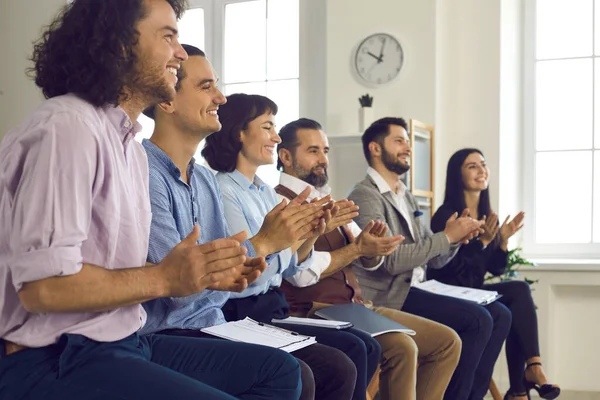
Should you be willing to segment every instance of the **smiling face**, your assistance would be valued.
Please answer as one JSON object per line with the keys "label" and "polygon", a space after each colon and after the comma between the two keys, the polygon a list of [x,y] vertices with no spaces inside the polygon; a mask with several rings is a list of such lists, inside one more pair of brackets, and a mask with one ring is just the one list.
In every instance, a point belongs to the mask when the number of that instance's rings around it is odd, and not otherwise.
{"label": "smiling face", "polygon": [[182,64],[182,70],[180,74],[182,78],[178,90],[172,103],[172,111],[177,127],[183,132],[189,132],[196,133],[203,137],[220,130],[222,126],[219,120],[218,111],[219,105],[225,104],[227,100],[217,87],[217,80],[212,65],[204,56],[192,56]]}
{"label": "smiling face", "polygon": [[481,154],[474,152],[467,157],[463,163],[461,168],[463,185],[464,185],[464,190],[469,191],[482,191],[488,188],[489,169],[484,158]]}
{"label": "smiling face", "polygon": [[277,144],[282,141],[275,130],[275,123],[274,116],[269,110],[253,120],[248,125],[248,129],[242,131],[240,137],[242,148],[239,156],[245,158],[249,164],[257,167],[274,163],[276,159],[275,152]]}
{"label": "smiling face", "polygon": [[387,169],[400,175],[406,172],[410,169],[410,157],[411,151],[410,140],[406,130],[402,127],[398,125],[390,125],[389,129],[389,133],[385,138],[383,142],[382,153],[381,158],[382,162]]}
{"label": "smiling face", "polygon": [[176,73],[182,62],[187,59],[187,54],[179,42],[177,36],[177,22],[175,12],[166,0],[144,0],[144,6],[147,13],[146,17],[137,24],[136,28],[139,33],[139,41],[135,51],[137,55],[134,77],[129,85],[134,95],[139,98],[139,102],[149,105],[172,100],[175,95],[175,86],[177,82]]}

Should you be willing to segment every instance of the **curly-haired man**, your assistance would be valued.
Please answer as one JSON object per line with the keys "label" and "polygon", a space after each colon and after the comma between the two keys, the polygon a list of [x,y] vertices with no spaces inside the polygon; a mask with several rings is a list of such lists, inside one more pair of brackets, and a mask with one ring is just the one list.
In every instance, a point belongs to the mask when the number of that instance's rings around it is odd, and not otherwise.
{"label": "curly-haired man", "polygon": [[178,42],[177,21],[185,8],[185,0],[75,0],[56,18],[34,48],[32,74],[47,99],[21,126],[10,132],[0,146],[0,380],[0,399],[85,399],[297,399],[301,391],[299,363],[287,353],[269,347],[256,352],[256,346],[219,340],[154,335],[140,336],[137,332],[147,320],[141,302],[161,297],[180,297],[233,282],[242,290],[267,267],[263,259],[248,259],[239,243],[245,241],[245,233],[197,246],[199,231],[197,227],[158,264],[145,266],[151,217],[148,189],[148,163],[142,146],[132,139],[141,128],[136,119],[145,108],[174,98],[178,67],[189,57]]}

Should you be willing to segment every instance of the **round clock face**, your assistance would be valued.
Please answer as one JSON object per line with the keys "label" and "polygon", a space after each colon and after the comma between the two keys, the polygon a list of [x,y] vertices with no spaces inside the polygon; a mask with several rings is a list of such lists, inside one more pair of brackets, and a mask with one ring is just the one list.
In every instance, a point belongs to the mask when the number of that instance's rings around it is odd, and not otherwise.
{"label": "round clock face", "polygon": [[404,52],[399,42],[393,36],[386,34],[375,34],[364,39],[358,47],[355,57],[355,66],[357,74],[366,81],[373,84],[384,84],[389,82],[397,76],[402,68],[404,61]]}

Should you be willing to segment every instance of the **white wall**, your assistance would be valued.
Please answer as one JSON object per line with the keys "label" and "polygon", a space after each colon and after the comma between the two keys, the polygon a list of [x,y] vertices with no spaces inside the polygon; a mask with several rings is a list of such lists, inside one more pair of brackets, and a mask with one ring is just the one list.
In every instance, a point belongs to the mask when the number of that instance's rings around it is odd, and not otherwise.
{"label": "white wall", "polygon": [[[329,135],[341,135],[358,134],[358,98],[367,92],[374,97],[374,110],[375,118],[387,116],[402,116],[421,120],[430,124],[434,121],[435,113],[434,98],[435,90],[435,0],[327,0],[326,52],[326,120],[324,124]],[[405,64],[398,78],[390,84],[376,89],[365,87],[355,77],[352,70],[353,53],[360,42],[369,35],[380,32],[389,33],[399,40],[405,50]]]}
{"label": "white wall", "polygon": [[37,1],[25,0],[2,0],[2,12],[0,12],[0,35],[3,39],[0,43],[0,105],[0,141],[8,130],[18,125],[40,102],[43,98],[35,83],[25,75],[25,69],[32,65],[27,59],[31,54],[33,48],[32,44],[39,36],[43,26],[49,24],[62,5],[66,5],[66,0],[41,0]]}

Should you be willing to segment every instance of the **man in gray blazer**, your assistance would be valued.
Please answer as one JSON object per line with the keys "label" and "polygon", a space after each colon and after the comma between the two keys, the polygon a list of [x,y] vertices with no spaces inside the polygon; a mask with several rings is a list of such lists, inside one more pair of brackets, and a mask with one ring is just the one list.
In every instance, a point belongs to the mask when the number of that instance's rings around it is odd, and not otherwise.
{"label": "man in gray blazer", "polygon": [[461,243],[466,242],[479,233],[481,222],[470,219],[467,210],[460,216],[454,215],[448,220],[444,231],[433,234],[426,223],[414,197],[400,180],[400,176],[409,170],[410,146],[406,122],[400,118],[383,118],[373,123],[362,136],[363,148],[368,164],[367,177],[353,188],[348,198],[360,206],[360,214],[355,220],[361,228],[372,220],[386,221],[391,235],[402,235],[406,238],[396,251],[387,257],[377,270],[354,268],[364,296],[378,306],[394,308],[436,321],[453,328],[462,339],[463,347],[458,365],[444,399],[461,400],[482,400],[487,391],[495,363],[510,327],[510,312],[504,307],[495,307],[489,310],[474,303],[426,292],[410,285],[424,280],[426,268],[442,268],[456,253]]}

